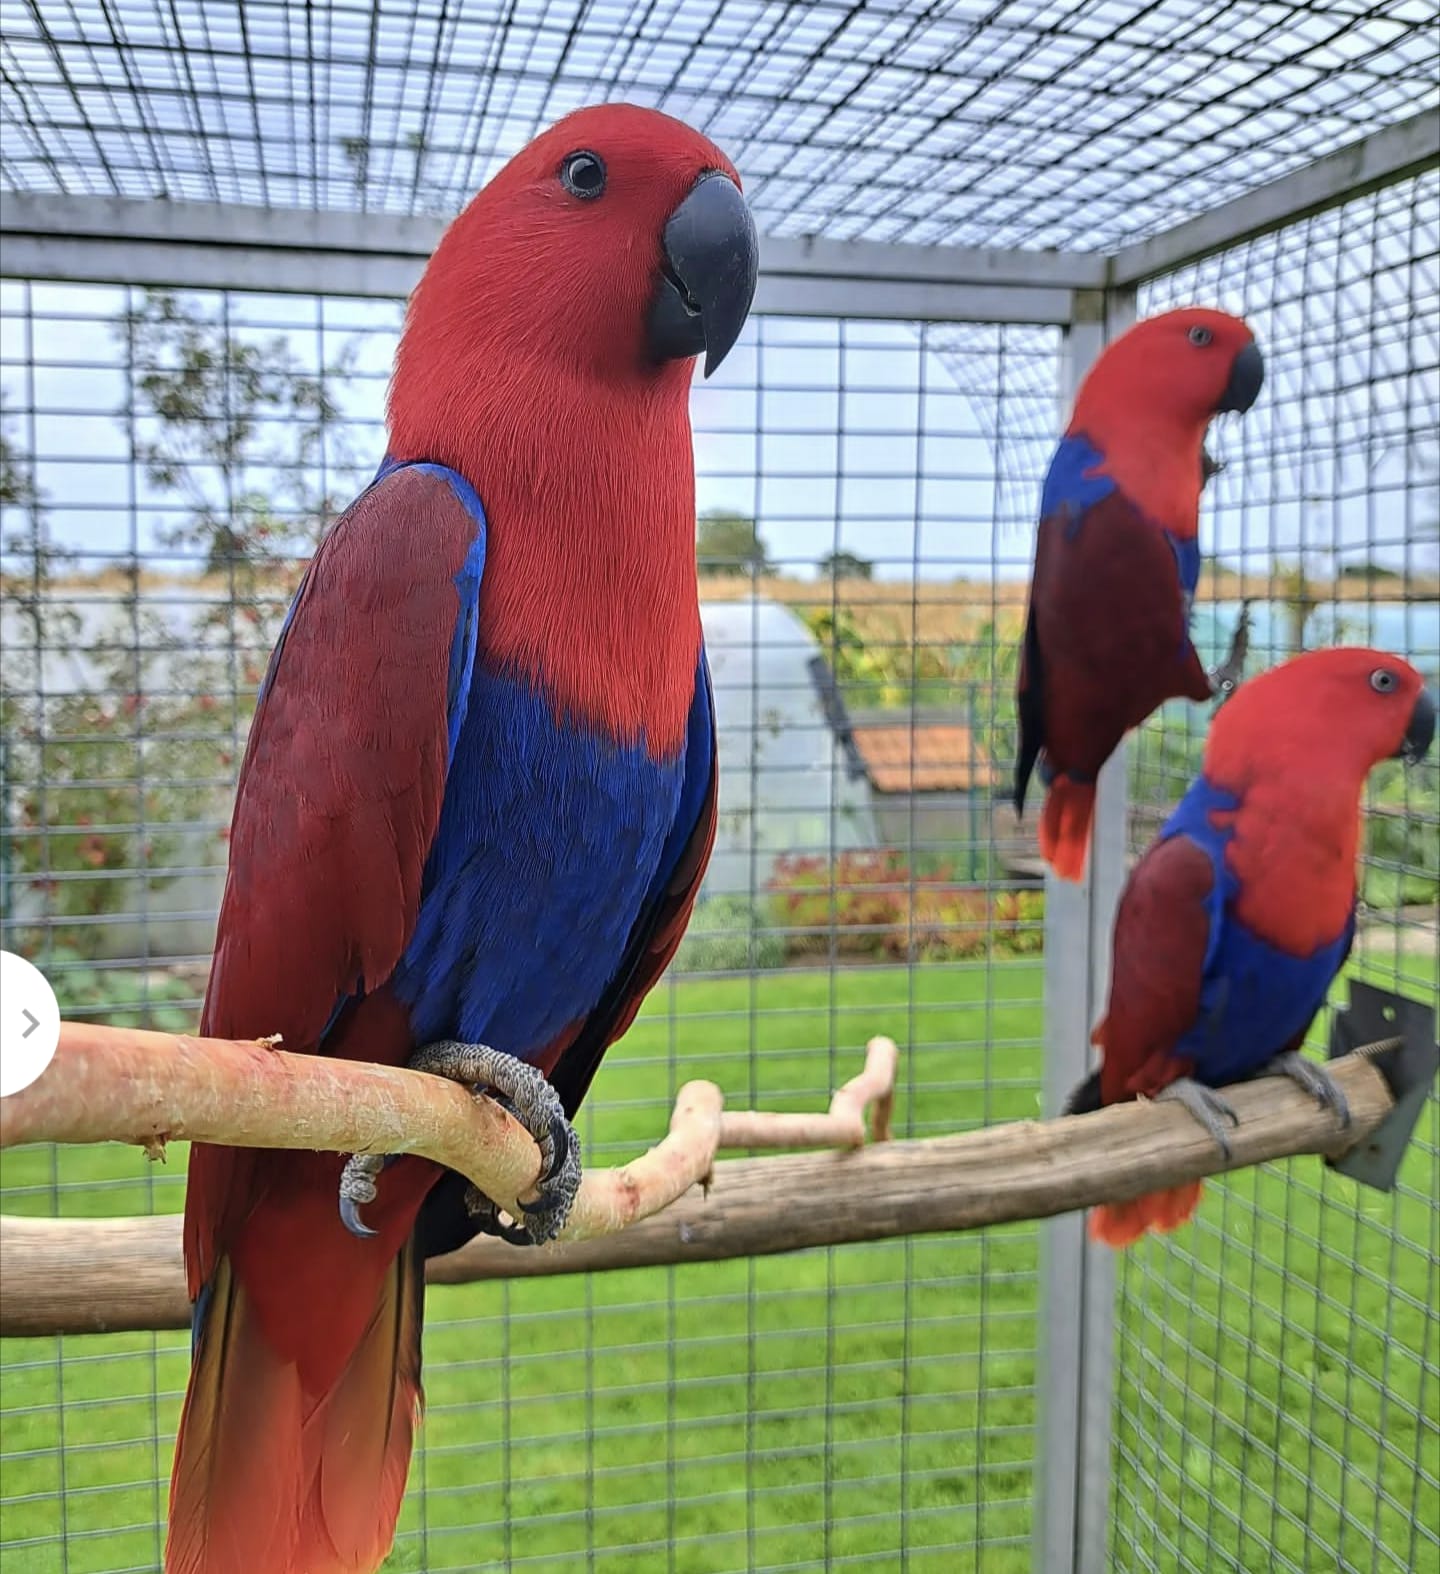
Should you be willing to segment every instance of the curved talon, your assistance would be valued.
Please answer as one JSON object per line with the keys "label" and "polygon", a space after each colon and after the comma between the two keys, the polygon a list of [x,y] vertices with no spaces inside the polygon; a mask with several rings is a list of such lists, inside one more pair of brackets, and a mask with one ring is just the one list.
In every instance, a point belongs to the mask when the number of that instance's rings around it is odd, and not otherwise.
{"label": "curved talon", "polygon": [[1243,680],[1251,629],[1250,602],[1246,599],[1242,603],[1228,653],[1224,661],[1209,674],[1214,697],[1221,706],[1232,696]]}
{"label": "curved talon", "polygon": [[386,1155],[359,1153],[349,1157],[341,1175],[339,1187],[339,1210],[341,1221],[349,1232],[359,1238],[373,1237],[377,1232],[368,1227],[360,1217],[359,1208],[373,1202],[377,1194],[375,1179],[389,1161]]}
{"label": "curved talon", "polygon": [[539,1243],[531,1233],[526,1223],[507,1222],[502,1219],[498,1206],[475,1187],[471,1186],[466,1190],[465,1199],[467,1211],[476,1224],[478,1232],[499,1238],[514,1246],[531,1246]]}
{"label": "curved talon", "polygon": [[579,1188],[581,1171],[579,1139],[565,1115],[559,1096],[536,1067],[488,1046],[445,1041],[426,1046],[409,1061],[411,1068],[462,1082],[496,1100],[530,1133],[540,1151],[542,1163],[534,1197],[511,1224],[501,1223],[497,1206],[472,1186],[466,1192],[466,1205],[480,1230],[517,1245],[540,1244],[555,1238],[567,1222]]}
{"label": "curved talon", "polygon": [[1215,1142],[1227,1162],[1232,1158],[1232,1148],[1222,1122],[1228,1121],[1232,1127],[1239,1127],[1239,1118],[1232,1106],[1211,1089],[1185,1076],[1169,1084],[1153,1097],[1153,1102],[1177,1102],[1202,1126]]}
{"label": "curved talon", "polygon": [[[475,1094],[486,1093],[502,1106],[533,1136],[542,1159],[534,1200],[524,1205],[514,1223],[502,1223],[497,1205],[472,1186],[466,1191],[466,1205],[479,1230],[518,1245],[536,1245],[555,1239],[569,1218],[581,1179],[580,1143],[554,1090],[534,1066],[484,1045],[442,1040],[418,1050],[408,1063],[410,1068],[466,1084]],[[360,1239],[376,1235],[362,1220],[359,1209],[375,1201],[377,1193],[375,1179],[394,1156],[355,1154],[347,1160],[339,1185],[339,1213],[345,1228]]]}
{"label": "curved talon", "polygon": [[1352,1123],[1352,1114],[1344,1091],[1325,1068],[1311,1061],[1296,1051],[1287,1051],[1275,1057],[1262,1068],[1258,1076],[1286,1076],[1312,1096],[1320,1106],[1333,1110],[1342,1129],[1348,1129]]}

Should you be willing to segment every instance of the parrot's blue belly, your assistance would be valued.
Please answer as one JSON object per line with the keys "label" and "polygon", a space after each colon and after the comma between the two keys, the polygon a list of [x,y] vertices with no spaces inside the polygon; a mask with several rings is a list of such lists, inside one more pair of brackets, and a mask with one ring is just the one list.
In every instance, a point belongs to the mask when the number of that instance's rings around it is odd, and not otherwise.
{"label": "parrot's blue belly", "polygon": [[549,700],[524,683],[486,669],[478,659],[447,782],[440,823],[426,868],[418,923],[394,979],[395,992],[408,1004],[416,1043],[454,1037],[531,1059],[595,1006],[616,970],[659,863],[663,844],[677,814],[685,761],[656,761],[641,747],[619,747],[577,727],[558,723]]}
{"label": "parrot's blue belly", "polygon": [[1214,872],[1214,884],[1208,901],[1210,929],[1199,1008],[1194,1024],[1175,1047],[1175,1054],[1193,1061],[1195,1078],[1216,1087],[1251,1075],[1288,1047],[1291,1040],[1304,1031],[1321,1007],[1350,947],[1354,915],[1339,936],[1307,956],[1294,956],[1277,948],[1242,925],[1232,910],[1240,888],[1225,859],[1225,848],[1233,833],[1230,820],[1240,809],[1239,798],[1212,785],[1203,775],[1195,780],[1161,833],[1163,837],[1182,833],[1208,855]]}
{"label": "parrot's blue belly", "polygon": [[1215,958],[1202,987],[1201,1010],[1191,1031],[1176,1045],[1176,1053],[1194,1060],[1197,1079],[1218,1087],[1253,1074],[1288,1046],[1291,1040],[1304,1031],[1323,1004],[1344,955],[1348,935],[1304,958],[1290,956],[1250,934],[1233,917],[1227,923]]}

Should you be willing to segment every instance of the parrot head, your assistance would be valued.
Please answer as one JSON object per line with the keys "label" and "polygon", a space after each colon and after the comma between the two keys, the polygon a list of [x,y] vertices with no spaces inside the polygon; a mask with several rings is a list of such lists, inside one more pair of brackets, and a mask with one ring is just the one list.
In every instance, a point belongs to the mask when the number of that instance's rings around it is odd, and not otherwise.
{"label": "parrot head", "polygon": [[1373,649],[1346,647],[1305,653],[1241,685],[1213,722],[1206,749],[1206,774],[1216,781],[1237,784],[1261,769],[1300,773],[1308,779],[1322,773],[1358,793],[1370,769],[1389,757],[1415,762],[1425,756],[1436,732],[1436,705],[1419,672],[1400,657]]}
{"label": "parrot head", "polygon": [[1138,322],[1103,350],[1083,382],[1076,400],[1076,416],[1122,407],[1129,416],[1142,411],[1147,420],[1168,419],[1183,427],[1204,426],[1216,413],[1249,411],[1258,396],[1264,381],[1264,360],[1250,327],[1239,318],[1206,308],[1180,308]]}
{"label": "parrot head", "polygon": [[645,108],[615,103],[576,111],[542,133],[501,168],[445,232],[410,302],[390,396],[391,428],[404,448],[417,420],[441,429],[487,389],[523,389],[562,396],[564,386],[603,387],[608,398],[651,397],[660,386],[683,398],[698,355],[710,376],[732,348],[749,313],[759,268],[756,230],[732,163],[709,140],[679,121]]}
{"label": "parrot head", "polygon": [[1151,441],[1183,448],[1199,444],[1202,487],[1221,467],[1202,446],[1210,421],[1219,413],[1248,411],[1257,399],[1264,380],[1264,359],[1250,328],[1244,321],[1217,310],[1185,307],[1142,320],[1112,342],[1097,359],[1078,392],[1070,429],[1085,431],[1106,446],[1141,428]]}

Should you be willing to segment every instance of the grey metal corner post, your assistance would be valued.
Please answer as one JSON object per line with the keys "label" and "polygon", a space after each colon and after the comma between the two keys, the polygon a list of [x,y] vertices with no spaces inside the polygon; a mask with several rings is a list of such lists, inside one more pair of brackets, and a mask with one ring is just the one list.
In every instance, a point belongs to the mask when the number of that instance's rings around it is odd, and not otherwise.
{"label": "grey metal corner post", "polygon": [[[1106,1574],[1111,1469],[1115,1288],[1113,1253],[1087,1239],[1083,1213],[1059,1216],[1043,1227],[1041,1260],[1042,1318],[1040,1373],[1038,1498],[1033,1565],[1038,1574]],[[1090,1032],[1103,1007],[1108,983],[1113,918],[1124,877],[1128,799],[1125,750],[1122,745],[1099,777],[1093,844],[1085,878],[1079,885],[1046,876],[1044,1115],[1057,1115],[1067,1095],[1088,1075],[1092,1065]],[[1135,321],[1134,288],[1117,291],[1075,292],[1073,317],[1066,336],[1061,390],[1067,409],[1085,372],[1107,342]]]}

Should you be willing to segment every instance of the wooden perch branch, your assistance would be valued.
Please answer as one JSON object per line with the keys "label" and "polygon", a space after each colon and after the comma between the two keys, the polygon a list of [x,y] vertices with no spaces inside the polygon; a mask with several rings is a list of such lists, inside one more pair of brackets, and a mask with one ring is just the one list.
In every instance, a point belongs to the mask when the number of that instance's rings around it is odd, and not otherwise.
{"label": "wooden perch branch", "polygon": [[720,1120],[720,1149],[795,1149],[809,1147],[851,1149],[865,1146],[865,1112],[871,1109],[870,1140],[881,1143],[890,1139],[898,1049],[891,1039],[877,1036],[868,1043],[865,1068],[834,1094],[827,1114],[820,1115],[751,1111],[725,1111]]}
{"label": "wooden perch branch", "polygon": [[[1129,1104],[1065,1120],[1016,1122],[956,1136],[873,1145],[860,1150],[724,1161],[714,1165],[708,1190],[694,1186],[666,1210],[614,1234],[522,1250],[485,1238],[428,1264],[429,1282],[443,1284],[723,1259],[1035,1219],[1131,1197],[1221,1171],[1308,1152],[1337,1157],[1369,1138],[1394,1106],[1386,1081],[1362,1052],[1329,1064],[1350,1103],[1354,1123],[1347,1131],[1288,1079],[1272,1078],[1241,1085],[1226,1092],[1240,1119],[1228,1167],[1197,1123],[1173,1105]],[[177,1217],[122,1220],[0,1219],[0,1334],[181,1328],[188,1324]]]}
{"label": "wooden perch branch", "polygon": [[[246,1147],[418,1154],[464,1174],[500,1206],[511,1209],[529,1193],[540,1171],[540,1155],[528,1132],[498,1105],[449,1081],[400,1068],[287,1053],[267,1043],[222,1041],[65,1022],[55,1058],[36,1083],[0,1103],[0,1147],[39,1142],[79,1144],[115,1141],[137,1144],[157,1156],[169,1140],[184,1139]],[[721,1147],[792,1148],[823,1145],[849,1149],[865,1144],[864,1113],[873,1103],[875,1140],[888,1139],[898,1050],[891,1039],[874,1038],[863,1071],[835,1094],[828,1114],[813,1116],[751,1111],[724,1113],[721,1091],[711,1082],[687,1082],[677,1097],[668,1134],[655,1148],[618,1170],[588,1170],[561,1240],[579,1241],[616,1232],[663,1209],[708,1176]]]}

